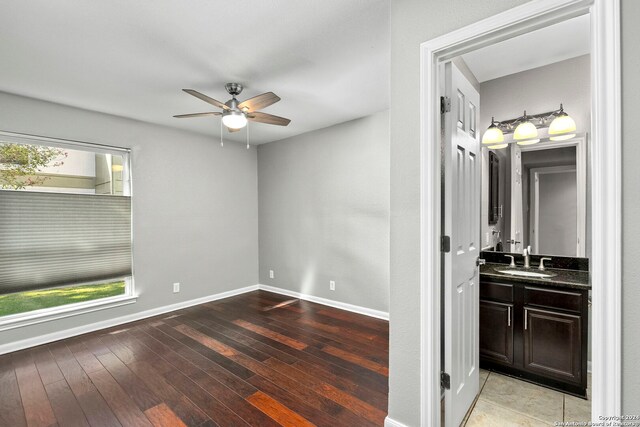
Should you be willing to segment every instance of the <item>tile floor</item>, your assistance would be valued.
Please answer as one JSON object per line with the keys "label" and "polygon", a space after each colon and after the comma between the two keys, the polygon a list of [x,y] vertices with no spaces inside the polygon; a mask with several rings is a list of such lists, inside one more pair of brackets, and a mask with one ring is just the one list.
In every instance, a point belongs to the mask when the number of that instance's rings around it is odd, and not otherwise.
{"label": "tile floor", "polygon": [[549,426],[558,421],[589,421],[591,414],[591,375],[588,379],[588,392],[589,400],[585,400],[493,372],[481,370],[480,375],[480,382],[481,392],[472,409],[461,426],[470,427]]}

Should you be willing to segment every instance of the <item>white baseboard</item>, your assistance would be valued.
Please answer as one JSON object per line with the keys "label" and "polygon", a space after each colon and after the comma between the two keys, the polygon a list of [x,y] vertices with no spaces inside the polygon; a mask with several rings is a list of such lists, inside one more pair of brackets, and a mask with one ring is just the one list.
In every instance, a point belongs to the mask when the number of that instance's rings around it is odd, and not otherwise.
{"label": "white baseboard", "polygon": [[262,284],[258,284],[258,289],[266,291],[276,293],[316,303],[364,315],[385,320],[389,320],[389,313],[364,307],[319,297],[272,286]]}
{"label": "white baseboard", "polygon": [[408,426],[393,419],[387,416],[385,419],[384,423],[384,427],[408,427]]}
{"label": "white baseboard", "polygon": [[141,312],[76,327],[0,345],[0,355],[76,336],[147,318],[216,300],[222,299],[241,294],[254,291],[259,289],[292,297],[372,317],[389,320],[389,313],[341,302],[304,294],[284,289],[266,285],[258,284],[199,298],[159,307]]}
{"label": "white baseboard", "polygon": [[10,353],[15,351],[48,343],[75,336],[127,323],[193,306],[257,290],[259,289],[259,285],[252,285],[246,287],[177,303],[155,308],[141,312],[93,323],[22,340],[0,345],[0,354]]}

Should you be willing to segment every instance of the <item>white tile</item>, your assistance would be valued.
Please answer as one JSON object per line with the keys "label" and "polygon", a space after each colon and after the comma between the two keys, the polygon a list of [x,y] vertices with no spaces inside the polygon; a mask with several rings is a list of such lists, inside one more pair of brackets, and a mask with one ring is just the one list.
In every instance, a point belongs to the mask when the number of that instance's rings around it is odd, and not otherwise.
{"label": "white tile", "polygon": [[565,398],[564,421],[591,421],[591,401],[567,395],[566,394]]}
{"label": "white tile", "polygon": [[533,418],[552,424],[563,420],[563,404],[564,398],[562,393],[526,382],[492,372],[489,376],[481,393],[479,399],[524,415]]}
{"label": "white tile", "polygon": [[482,369],[480,369],[479,376],[479,380],[480,390],[483,387],[490,373],[489,371]]}
{"label": "white tile", "polygon": [[541,421],[521,414],[483,400],[478,400],[465,426],[468,427],[536,427],[541,426],[546,427],[552,425]]}

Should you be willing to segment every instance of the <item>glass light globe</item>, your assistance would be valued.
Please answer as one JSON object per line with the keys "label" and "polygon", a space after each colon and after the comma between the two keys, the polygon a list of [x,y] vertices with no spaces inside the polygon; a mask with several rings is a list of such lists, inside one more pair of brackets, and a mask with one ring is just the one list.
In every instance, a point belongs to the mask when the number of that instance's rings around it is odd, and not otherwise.
{"label": "glass light globe", "polygon": [[507,147],[509,145],[507,144],[498,144],[494,145],[488,146],[489,149],[502,149]]}
{"label": "glass light globe", "polygon": [[563,112],[555,118],[550,125],[549,130],[550,140],[555,141],[559,141],[569,139],[575,137],[576,126],[575,121],[567,114]]}
{"label": "glass light globe", "polygon": [[498,144],[504,142],[504,136],[502,130],[493,124],[484,132],[482,139],[482,144],[488,145],[489,144]]}
{"label": "glass light globe", "polygon": [[237,129],[243,128],[247,123],[247,119],[243,113],[238,111],[232,111],[222,116],[222,120],[223,124],[228,128]]}
{"label": "glass light globe", "polygon": [[525,121],[527,122],[520,123],[516,128],[514,132],[514,139],[518,141],[535,139],[538,135],[538,131],[534,124],[529,121]]}

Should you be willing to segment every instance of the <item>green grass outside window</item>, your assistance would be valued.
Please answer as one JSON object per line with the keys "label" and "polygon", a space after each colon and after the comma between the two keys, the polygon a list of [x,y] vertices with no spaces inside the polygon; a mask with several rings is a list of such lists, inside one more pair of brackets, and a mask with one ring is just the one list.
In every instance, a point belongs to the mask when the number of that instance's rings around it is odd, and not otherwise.
{"label": "green grass outside window", "polygon": [[20,313],[46,308],[110,297],[124,294],[125,290],[125,282],[122,281],[108,283],[76,286],[70,287],[29,291],[0,295],[0,316],[3,316]]}

